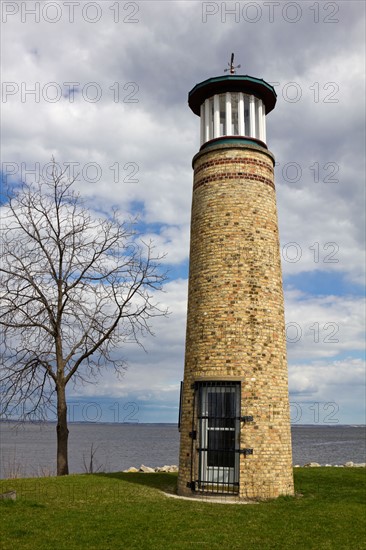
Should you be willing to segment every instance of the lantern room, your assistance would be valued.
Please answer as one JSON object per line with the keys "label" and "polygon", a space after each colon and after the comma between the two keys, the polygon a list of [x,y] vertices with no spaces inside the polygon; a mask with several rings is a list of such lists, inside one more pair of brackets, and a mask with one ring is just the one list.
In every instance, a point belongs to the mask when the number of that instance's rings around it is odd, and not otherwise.
{"label": "lantern room", "polygon": [[261,79],[240,75],[230,75],[208,79],[198,84],[190,91],[188,102],[193,112],[200,117],[201,126],[200,135],[201,148],[205,147],[208,142],[230,138],[243,138],[247,140],[258,142],[259,145],[266,147],[266,125],[265,116],[275,107],[277,95],[273,87]]}

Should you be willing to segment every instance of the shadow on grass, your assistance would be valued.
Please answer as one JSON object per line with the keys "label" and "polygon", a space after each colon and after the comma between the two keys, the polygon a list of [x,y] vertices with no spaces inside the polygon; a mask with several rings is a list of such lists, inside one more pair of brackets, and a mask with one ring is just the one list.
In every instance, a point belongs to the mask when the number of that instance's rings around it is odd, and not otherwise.
{"label": "shadow on grass", "polygon": [[[178,477],[177,473],[142,473],[138,472],[134,473],[115,472],[113,473],[99,473],[94,475],[101,477],[122,481],[145,487],[153,488],[169,494],[177,495],[177,481]],[[280,504],[286,505],[298,499],[303,497],[303,495],[298,494],[294,496],[284,495],[275,499],[261,500],[252,499],[247,501],[252,504],[277,504],[277,506]],[[232,495],[203,495],[196,495],[195,501],[199,502],[200,501],[209,502],[214,496],[217,504],[221,498],[221,504],[226,502],[224,500],[232,501]]]}
{"label": "shadow on grass", "polygon": [[141,472],[131,473],[115,472],[113,473],[98,473],[97,476],[116,479],[120,481],[136,484],[157,489],[167,493],[176,494],[177,492],[177,473],[139,473]]}

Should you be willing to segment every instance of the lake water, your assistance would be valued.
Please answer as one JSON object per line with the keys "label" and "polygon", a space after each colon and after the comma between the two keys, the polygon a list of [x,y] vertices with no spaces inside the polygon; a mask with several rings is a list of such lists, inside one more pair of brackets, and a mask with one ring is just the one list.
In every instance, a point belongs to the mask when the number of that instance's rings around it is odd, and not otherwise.
{"label": "lake water", "polygon": [[[101,471],[119,471],[133,466],[138,467],[142,464],[153,467],[165,465],[178,464],[179,434],[176,424],[133,424],[69,423],[69,465],[70,473],[80,473],[86,471],[84,464],[89,465],[91,444],[95,448],[94,468],[100,467]],[[15,475],[19,477],[56,474],[56,425],[52,423],[29,423],[19,424],[12,422],[0,422],[0,478],[6,478]],[[303,465],[309,462],[317,462],[321,464],[343,464],[349,460],[357,463],[366,462],[366,426],[301,426],[297,425],[292,427],[293,463]]]}

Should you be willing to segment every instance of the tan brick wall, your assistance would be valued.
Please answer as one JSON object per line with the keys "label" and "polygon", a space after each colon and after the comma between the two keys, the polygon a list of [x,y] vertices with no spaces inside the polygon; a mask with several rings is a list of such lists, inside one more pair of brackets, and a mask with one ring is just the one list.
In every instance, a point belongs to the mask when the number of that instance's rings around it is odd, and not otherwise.
{"label": "tan brick wall", "polygon": [[180,494],[192,495],[187,486],[193,468],[193,479],[197,479],[198,453],[188,433],[197,426],[192,426],[194,391],[190,386],[197,380],[228,380],[241,381],[241,416],[253,415],[255,421],[246,424],[241,423],[241,448],[253,448],[253,455],[240,456],[240,481],[239,496],[243,498],[270,498],[285,494],[293,494],[293,482],[283,295],[272,155],[265,148],[243,145],[218,144],[197,154],[193,160],[194,168],[188,305],[184,385],[181,427],[181,440],[178,490]]}

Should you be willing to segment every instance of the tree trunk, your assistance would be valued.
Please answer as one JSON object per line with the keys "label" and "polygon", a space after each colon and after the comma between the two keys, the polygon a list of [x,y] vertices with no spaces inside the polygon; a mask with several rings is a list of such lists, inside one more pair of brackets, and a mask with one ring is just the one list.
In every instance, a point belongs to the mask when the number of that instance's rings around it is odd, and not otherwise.
{"label": "tree trunk", "polygon": [[67,410],[65,386],[64,384],[58,384],[57,387],[57,475],[60,476],[69,474],[68,463],[68,439],[69,431],[67,425]]}

